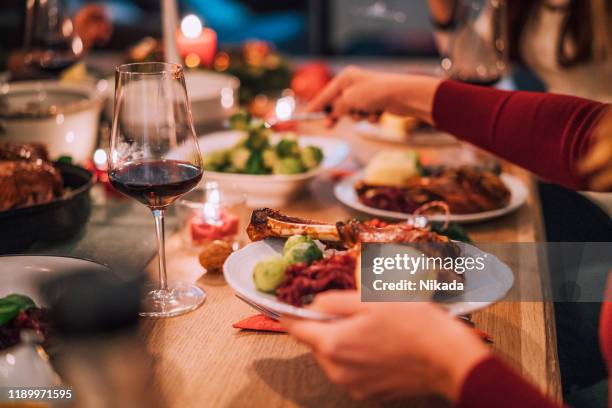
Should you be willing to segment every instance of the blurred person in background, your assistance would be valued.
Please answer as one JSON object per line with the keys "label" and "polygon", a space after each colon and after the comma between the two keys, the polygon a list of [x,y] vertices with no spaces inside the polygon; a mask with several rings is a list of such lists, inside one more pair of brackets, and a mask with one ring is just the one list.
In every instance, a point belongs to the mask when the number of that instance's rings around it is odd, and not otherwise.
{"label": "blurred person in background", "polygon": [[[612,25],[612,0],[506,0],[508,11],[509,50],[511,60],[525,65],[537,75],[545,84],[549,92],[567,94],[605,102],[612,102]],[[433,22],[440,34],[452,30],[455,6],[456,0],[428,0]],[[444,53],[447,45],[444,41],[439,41],[440,52]]]}

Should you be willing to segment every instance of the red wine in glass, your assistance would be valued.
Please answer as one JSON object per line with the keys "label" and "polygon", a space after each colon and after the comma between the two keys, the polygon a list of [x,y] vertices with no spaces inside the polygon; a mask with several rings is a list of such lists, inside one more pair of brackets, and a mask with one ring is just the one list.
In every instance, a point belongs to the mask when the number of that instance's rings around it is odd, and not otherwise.
{"label": "red wine in glass", "polygon": [[167,207],[179,197],[194,188],[202,178],[202,170],[191,163],[177,160],[153,160],[128,163],[109,172],[109,178],[112,185],[120,192],[135,199],[153,209]]}

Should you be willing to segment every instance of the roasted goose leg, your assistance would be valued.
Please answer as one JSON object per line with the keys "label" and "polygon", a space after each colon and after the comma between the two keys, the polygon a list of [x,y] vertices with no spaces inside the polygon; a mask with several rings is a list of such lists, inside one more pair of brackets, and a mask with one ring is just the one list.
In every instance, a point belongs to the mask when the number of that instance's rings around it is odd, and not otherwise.
{"label": "roasted goose leg", "polygon": [[[336,247],[342,246],[348,249],[362,242],[377,243],[418,243],[432,247],[427,253],[438,252],[442,249],[449,252],[442,255],[451,256],[458,256],[459,248],[452,244],[447,237],[435,233],[423,228],[419,228],[405,223],[390,225],[381,228],[369,226],[354,220],[346,222],[339,222],[334,225],[287,216],[275,210],[264,208],[253,211],[250,224],[247,228],[247,233],[251,240],[256,241],[271,237],[286,238],[297,234],[306,235],[324,242],[332,244]],[[440,248],[436,252],[432,248]]]}
{"label": "roasted goose leg", "polygon": [[247,229],[247,234],[252,241],[256,241],[271,237],[286,238],[297,234],[306,235],[319,240],[329,242],[337,242],[341,241],[338,231],[335,225],[321,223],[316,221],[287,216],[278,211],[267,208],[253,210],[250,223]]}

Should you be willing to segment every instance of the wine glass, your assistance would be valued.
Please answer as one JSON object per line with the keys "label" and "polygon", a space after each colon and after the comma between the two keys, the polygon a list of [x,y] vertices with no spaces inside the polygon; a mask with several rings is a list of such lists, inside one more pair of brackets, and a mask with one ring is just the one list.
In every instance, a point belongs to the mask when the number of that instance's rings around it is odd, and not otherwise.
{"label": "wine glass", "polygon": [[135,199],[149,207],[154,217],[157,237],[159,268],[159,284],[151,287],[143,298],[141,316],[166,317],[179,315],[195,309],[204,301],[206,295],[203,289],[194,284],[179,282],[169,283],[167,279],[164,243],[164,215],[169,205],[198,185],[202,177],[202,164],[185,85],[183,69],[180,65],[161,62],[123,64],[115,69],[115,103],[111,137],[111,149],[109,161],[109,178],[112,185],[123,194]]}
{"label": "wine glass", "polygon": [[488,86],[497,83],[508,71],[507,11],[506,0],[455,0],[454,5],[453,28],[449,33],[448,54],[442,59],[441,64],[443,71],[453,79],[469,83]]}
{"label": "wine glass", "polygon": [[67,68],[77,62],[82,55],[83,49],[83,42],[74,32],[72,21],[68,17],[64,0],[31,0],[26,2],[26,12],[24,44],[25,53],[24,60],[28,67],[34,70],[36,75],[54,77]]}

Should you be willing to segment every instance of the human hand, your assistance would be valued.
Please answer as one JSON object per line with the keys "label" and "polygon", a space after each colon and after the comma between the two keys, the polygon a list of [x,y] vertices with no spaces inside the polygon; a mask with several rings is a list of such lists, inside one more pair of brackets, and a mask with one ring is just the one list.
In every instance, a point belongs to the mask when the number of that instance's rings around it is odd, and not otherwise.
{"label": "human hand", "polygon": [[74,27],[76,34],[81,38],[85,50],[89,49],[96,44],[104,44],[109,40],[112,33],[112,23],[103,6],[96,4],[89,4],[81,8],[75,15],[73,19]]}
{"label": "human hand", "polygon": [[437,306],[431,303],[361,303],[357,293],[345,291],[330,291],[316,296],[311,308],[327,313],[344,316],[340,319],[324,322],[285,317],[280,320],[291,335],[312,348],[315,358],[331,381],[347,388],[352,397],[359,399],[369,398],[394,399],[410,396],[430,394],[440,394],[452,401],[457,401],[464,380],[472,368],[489,354],[487,347],[462,323]]}
{"label": "human hand", "polygon": [[434,96],[441,80],[433,77],[376,72],[351,66],[346,68],[336,76],[314,100],[307,106],[306,110],[312,112],[326,110],[329,106],[331,110],[329,115],[330,123],[335,123],[342,115],[349,115],[356,120],[367,118],[371,121],[377,121],[382,112],[388,112],[395,115],[404,116],[411,115],[432,124],[431,114]]}

